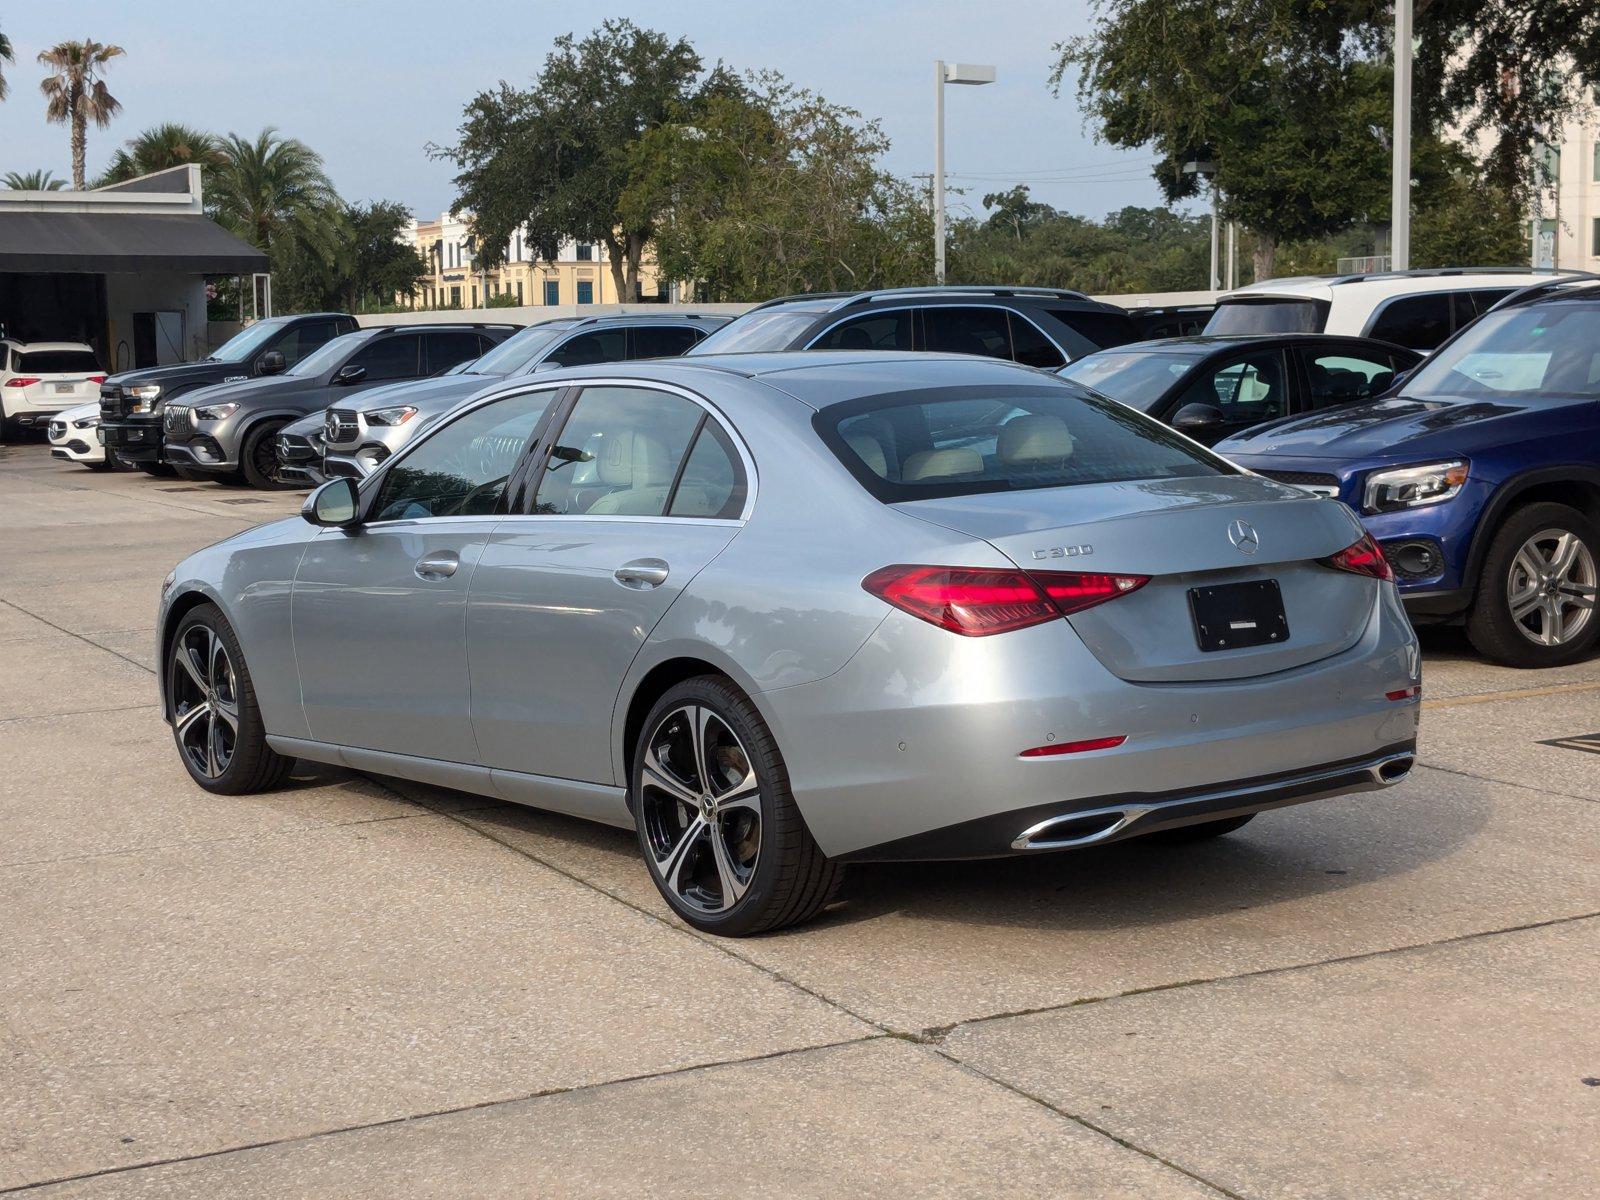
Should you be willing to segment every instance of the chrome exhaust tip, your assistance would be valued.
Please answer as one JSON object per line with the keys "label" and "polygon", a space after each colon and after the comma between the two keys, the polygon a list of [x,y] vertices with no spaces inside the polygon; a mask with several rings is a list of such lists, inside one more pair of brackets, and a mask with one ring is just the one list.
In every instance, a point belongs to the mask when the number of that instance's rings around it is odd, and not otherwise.
{"label": "chrome exhaust tip", "polygon": [[1150,807],[1134,805],[1058,816],[1040,822],[1023,831],[1011,844],[1012,850],[1035,851],[1086,847],[1109,839],[1123,832],[1131,824],[1151,811]]}
{"label": "chrome exhaust tip", "polygon": [[1371,768],[1370,772],[1375,782],[1383,786],[1395,784],[1407,778],[1415,765],[1415,758],[1410,753],[1389,758]]}

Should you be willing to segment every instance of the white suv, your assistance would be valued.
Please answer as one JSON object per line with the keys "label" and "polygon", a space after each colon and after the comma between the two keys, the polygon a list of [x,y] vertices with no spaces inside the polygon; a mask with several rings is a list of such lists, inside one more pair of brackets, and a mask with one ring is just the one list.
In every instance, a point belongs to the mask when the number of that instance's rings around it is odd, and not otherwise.
{"label": "white suv", "polygon": [[93,348],[80,342],[42,342],[24,343],[11,339],[0,339],[0,433],[15,428],[43,427],[60,410],[93,401],[98,402],[100,385],[106,377]]}
{"label": "white suv", "polygon": [[1427,353],[1501,299],[1520,288],[1550,281],[1554,272],[1495,268],[1454,268],[1359,275],[1290,277],[1252,284],[1222,296],[1204,332],[1208,334],[1321,333],[1368,337]]}

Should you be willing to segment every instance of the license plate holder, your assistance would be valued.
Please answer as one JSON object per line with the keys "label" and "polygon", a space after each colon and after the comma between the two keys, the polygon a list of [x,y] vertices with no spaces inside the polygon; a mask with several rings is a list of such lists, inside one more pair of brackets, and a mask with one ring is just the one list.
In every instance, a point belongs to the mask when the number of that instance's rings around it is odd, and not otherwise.
{"label": "license plate holder", "polygon": [[77,389],[77,385],[69,383],[59,383],[54,385],[54,390],[56,394],[74,394]]}
{"label": "license plate holder", "polygon": [[1199,649],[1203,652],[1231,650],[1267,644],[1280,644],[1288,640],[1289,630],[1278,581],[1267,579],[1189,589],[1188,598]]}

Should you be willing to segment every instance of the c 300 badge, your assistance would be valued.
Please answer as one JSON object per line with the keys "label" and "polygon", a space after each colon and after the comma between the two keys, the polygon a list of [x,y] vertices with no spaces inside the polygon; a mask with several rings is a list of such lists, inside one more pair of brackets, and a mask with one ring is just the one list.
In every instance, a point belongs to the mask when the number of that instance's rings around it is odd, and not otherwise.
{"label": "c 300 badge", "polygon": [[1085,556],[1093,553],[1093,545],[1084,544],[1071,546],[1041,548],[1032,551],[1032,559],[1037,560],[1042,560],[1066,558]]}

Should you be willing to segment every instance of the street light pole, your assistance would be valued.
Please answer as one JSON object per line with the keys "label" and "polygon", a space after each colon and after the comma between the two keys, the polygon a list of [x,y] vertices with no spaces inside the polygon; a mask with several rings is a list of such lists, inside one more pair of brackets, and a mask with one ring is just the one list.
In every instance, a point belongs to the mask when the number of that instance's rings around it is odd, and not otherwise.
{"label": "street light pole", "polygon": [[1413,0],[1395,0],[1392,193],[1391,206],[1391,270],[1409,270],[1413,29]]}
{"label": "street light pole", "polygon": [[981,85],[995,82],[996,72],[994,66],[956,63],[947,65],[943,60],[935,60],[936,85],[935,110],[935,158],[933,178],[933,207],[935,254],[935,283],[942,285],[946,280],[946,236],[944,121],[944,89],[946,84]]}

